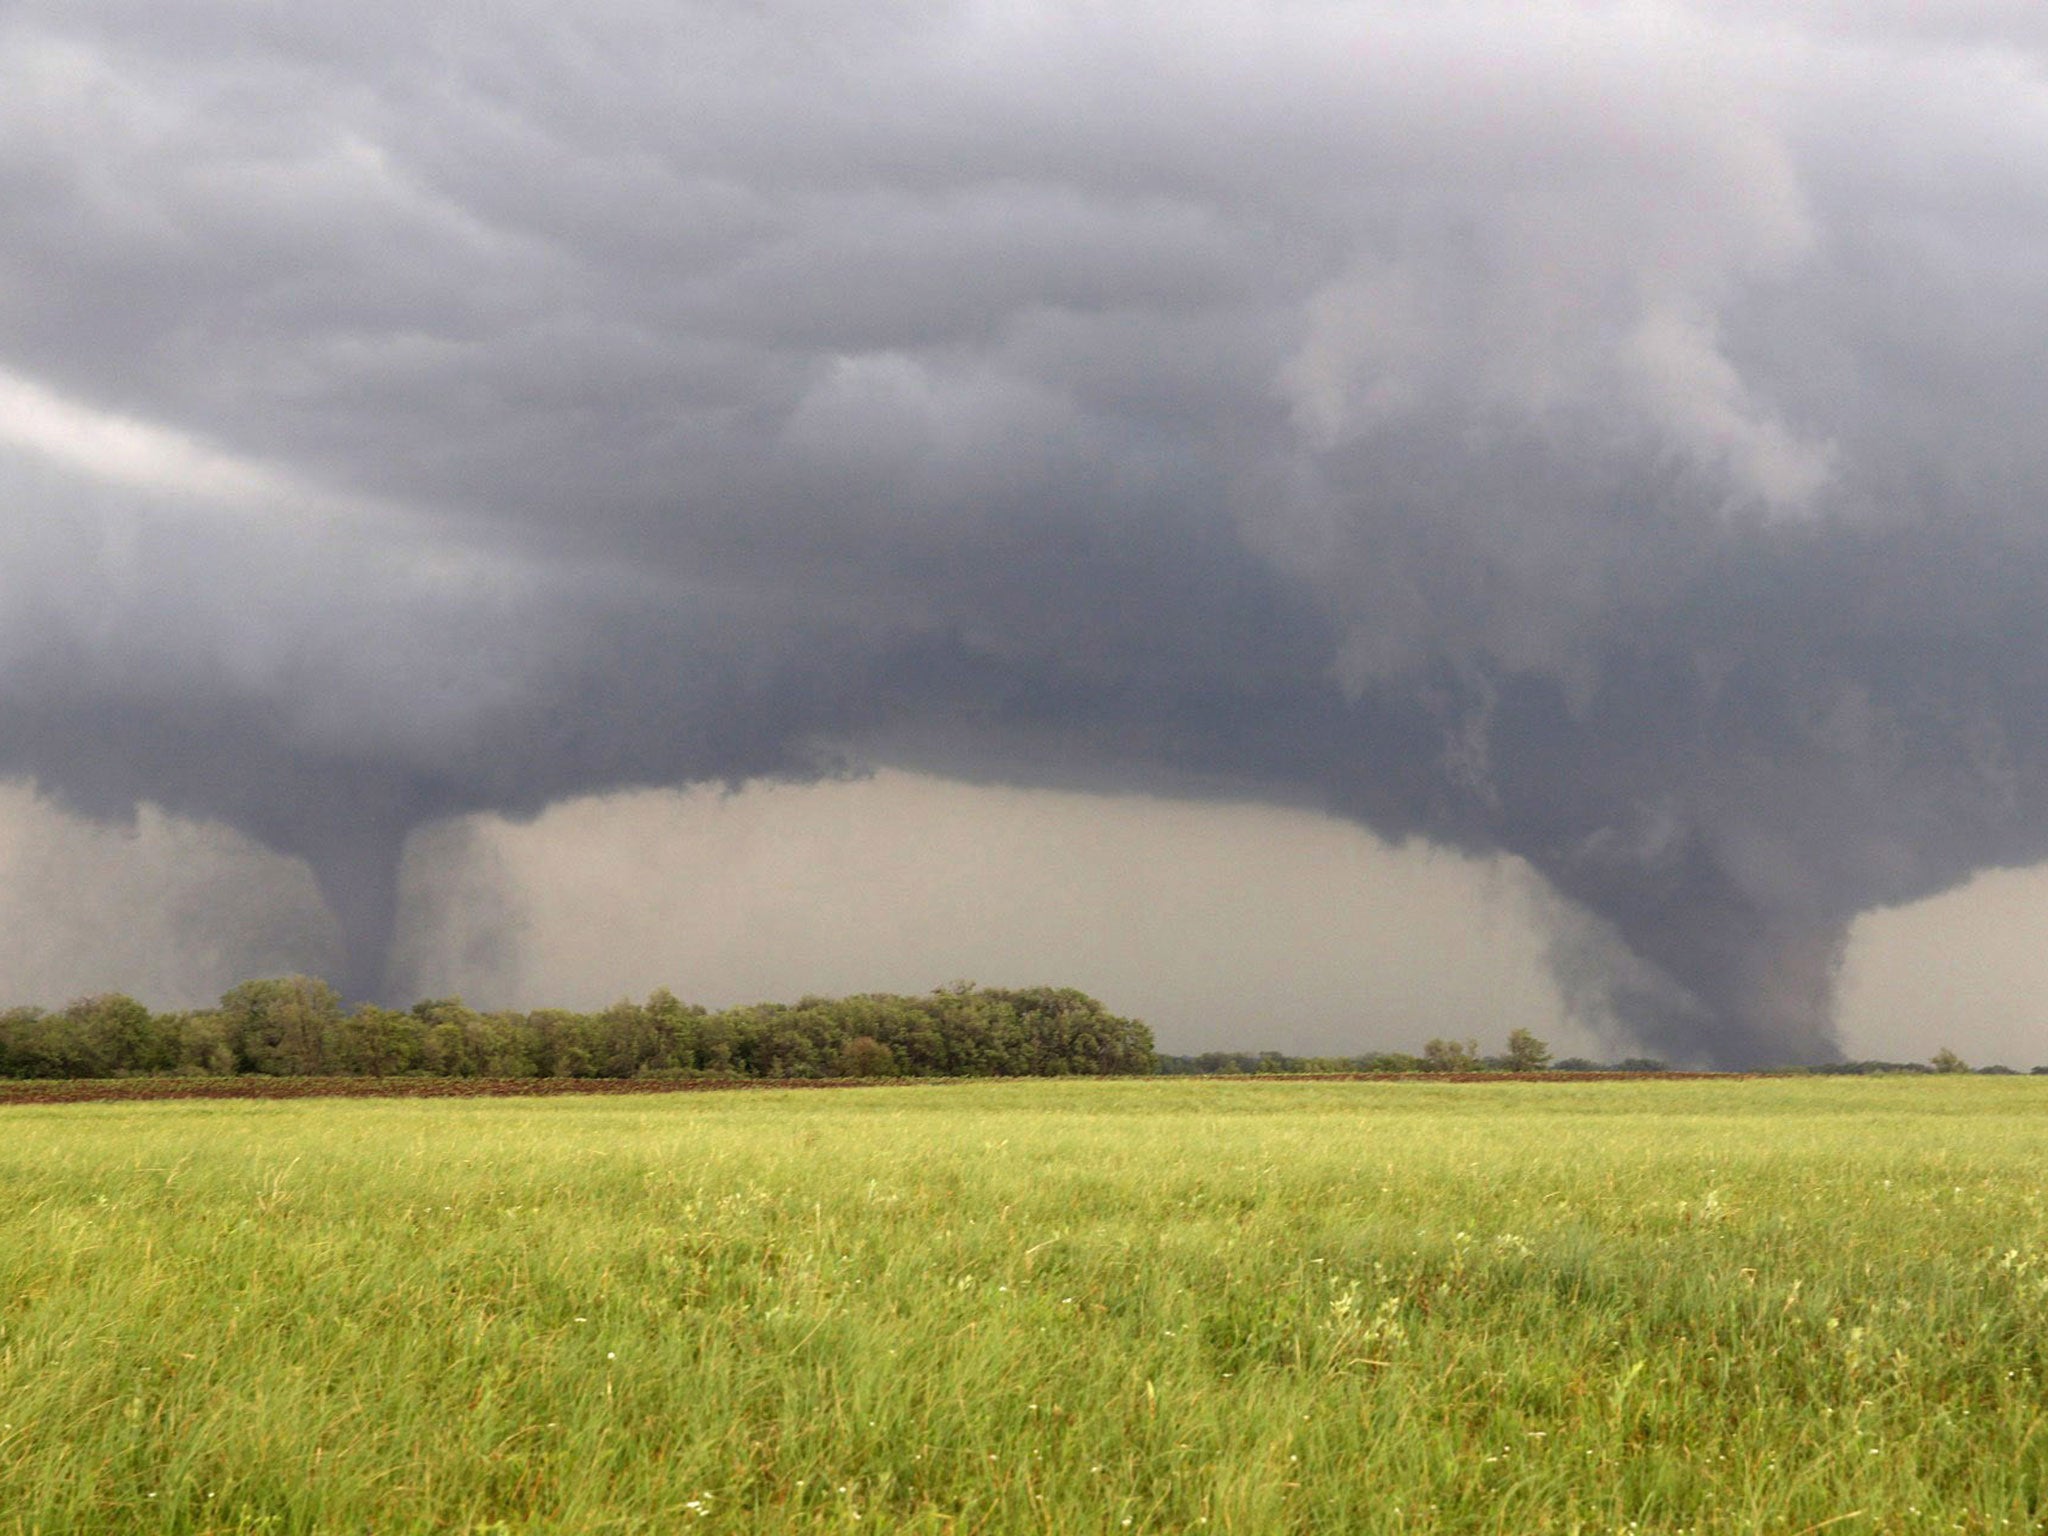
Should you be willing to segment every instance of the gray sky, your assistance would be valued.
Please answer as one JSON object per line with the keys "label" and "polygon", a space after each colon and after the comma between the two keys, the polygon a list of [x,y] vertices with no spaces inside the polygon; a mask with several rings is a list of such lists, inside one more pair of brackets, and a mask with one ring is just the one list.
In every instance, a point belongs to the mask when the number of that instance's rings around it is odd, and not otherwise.
{"label": "gray sky", "polygon": [[[1354,923],[1361,964],[1442,865],[1528,888],[1493,988],[1594,1038],[1705,1062],[1826,1059],[1844,1047],[1833,1010],[1862,996],[1862,918],[2048,858],[2048,451],[2034,421],[2048,341],[2048,27],[2035,4],[1871,4],[657,5],[631,0],[497,10],[15,1],[0,17],[0,763],[27,846],[80,846],[42,902],[17,882],[23,990],[57,964],[67,912],[129,911],[92,824],[129,827],[173,892],[193,889],[177,839],[305,860],[299,891],[332,914],[323,963],[356,995],[402,987],[435,942],[479,988],[591,987],[605,923],[545,895],[616,868],[645,789],[889,773],[869,788],[761,791],[791,848],[833,815],[906,858],[940,834],[998,847],[1025,791],[1061,792],[1086,899],[1121,922],[1035,929],[1033,968],[1066,980],[1080,965],[1176,996],[1149,906],[1201,905],[1202,871],[1292,865]],[[785,883],[689,825],[644,902],[731,958],[690,901]],[[228,890],[153,974],[197,977],[200,953],[283,955],[308,943]],[[909,865],[857,937],[892,983],[931,950]],[[1251,976],[1296,975],[1283,901],[1217,893]],[[1473,920],[1418,919],[1397,947],[1464,978]],[[1289,1009],[1327,1019],[1345,970],[1336,938]],[[399,880],[407,847],[442,849],[438,905]],[[1174,878],[1133,887],[1108,852],[1132,838]]]}

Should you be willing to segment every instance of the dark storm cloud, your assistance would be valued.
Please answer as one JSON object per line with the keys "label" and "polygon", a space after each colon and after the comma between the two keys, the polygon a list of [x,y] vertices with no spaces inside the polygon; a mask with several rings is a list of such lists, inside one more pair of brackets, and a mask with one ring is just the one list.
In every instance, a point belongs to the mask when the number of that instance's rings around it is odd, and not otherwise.
{"label": "dark storm cloud", "polygon": [[2048,851],[2048,577],[2037,381],[2048,354],[2048,93],[2034,8],[1708,5],[782,6],[417,8],[70,5],[0,7],[0,424],[9,496],[0,600],[0,765],[100,815],[145,800],[223,820],[313,862],[371,987],[389,930],[396,848],[423,821],[624,784],[813,773],[880,757],[990,778],[1156,784],[1327,804],[1386,833],[1523,855],[1591,916],[1569,970],[1579,995],[1670,1055],[1721,1061],[1826,1057],[1834,966],[1851,917]]}

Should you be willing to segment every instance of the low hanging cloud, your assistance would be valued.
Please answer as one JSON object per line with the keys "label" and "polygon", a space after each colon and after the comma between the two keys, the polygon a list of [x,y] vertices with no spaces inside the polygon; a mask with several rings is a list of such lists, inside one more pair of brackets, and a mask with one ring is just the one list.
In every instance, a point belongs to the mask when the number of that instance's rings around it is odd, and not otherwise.
{"label": "low hanging cloud", "polygon": [[1398,838],[1523,858],[1583,913],[1559,964],[1586,1016],[1673,1057],[1731,1063],[1829,1057],[1835,968],[1852,919],[2048,853],[2048,563],[2037,371],[2048,328],[2048,32],[2031,7],[1682,4],[1143,6],[507,6],[487,19],[383,7],[18,3],[0,23],[0,766],[85,815],[121,820],[146,801],[307,859],[347,937],[350,990],[382,985],[406,836],[471,811],[522,817],[593,791],[899,766],[988,781],[1154,789],[1321,806]]}
{"label": "low hanging cloud", "polygon": [[89,976],[92,990],[126,992],[173,1005],[203,1004],[249,975],[273,974],[336,958],[335,930],[305,865],[270,852],[222,825],[185,821],[146,807],[123,823],[101,822],[62,815],[22,786],[0,786],[0,959],[6,964],[9,1006],[26,1002],[60,1003],[79,992],[78,977]]}

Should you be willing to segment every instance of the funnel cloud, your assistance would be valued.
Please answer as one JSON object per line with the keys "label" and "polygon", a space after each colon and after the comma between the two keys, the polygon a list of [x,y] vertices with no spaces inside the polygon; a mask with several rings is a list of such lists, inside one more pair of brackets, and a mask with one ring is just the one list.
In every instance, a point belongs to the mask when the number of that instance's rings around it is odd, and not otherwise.
{"label": "funnel cloud", "polygon": [[146,804],[304,860],[343,938],[350,995],[386,989],[400,856],[416,829],[479,812],[515,819],[611,790],[901,770],[974,782],[1231,798],[1332,811],[1389,838],[1526,861],[1559,897],[1558,979],[1585,1020],[1676,1060],[1732,1065],[1832,1058],[1835,970],[1856,918],[2048,857],[2048,444],[2036,422],[2048,323],[2048,30],[2033,4],[1690,3],[1232,6],[587,4],[420,17],[411,7],[15,1],[0,17],[0,770],[76,814],[124,825]]}

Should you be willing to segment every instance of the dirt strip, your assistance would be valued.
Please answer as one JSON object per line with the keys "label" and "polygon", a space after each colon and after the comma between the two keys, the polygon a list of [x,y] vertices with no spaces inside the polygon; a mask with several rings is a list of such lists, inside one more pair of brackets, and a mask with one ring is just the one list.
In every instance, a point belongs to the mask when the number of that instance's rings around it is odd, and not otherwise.
{"label": "dirt strip", "polygon": [[661,1078],[596,1079],[558,1078],[493,1079],[406,1077],[372,1078],[275,1077],[251,1074],[237,1077],[0,1081],[0,1106],[11,1105],[209,1099],[274,1100],[310,1098],[456,1098],[679,1093],[750,1089],[815,1089],[859,1086],[876,1080],[840,1079]]}
{"label": "dirt strip", "polygon": [[[450,1098],[652,1094],[745,1090],[816,1089],[996,1081],[992,1078],[770,1079],[736,1078],[436,1078],[278,1077],[253,1074],[233,1077],[39,1080],[0,1080],[0,1106],[203,1099],[396,1098]],[[1604,1083],[1634,1081],[1732,1081],[1773,1075],[1758,1073],[1660,1072],[1544,1072],[1516,1073],[1381,1073],[1179,1074],[1144,1080],[1282,1083],[1329,1082],[1452,1083]]]}

